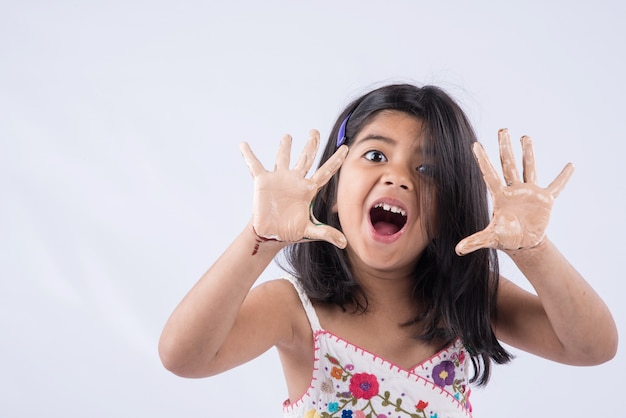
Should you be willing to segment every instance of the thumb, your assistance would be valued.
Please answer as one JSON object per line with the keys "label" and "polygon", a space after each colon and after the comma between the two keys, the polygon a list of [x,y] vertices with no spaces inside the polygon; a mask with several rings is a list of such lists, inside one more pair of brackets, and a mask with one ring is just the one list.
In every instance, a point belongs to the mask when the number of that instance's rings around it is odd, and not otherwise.
{"label": "thumb", "polygon": [[496,243],[493,238],[493,234],[491,232],[489,228],[478,232],[470,236],[465,238],[458,243],[455,248],[456,253],[461,256],[465,255],[482,248],[489,248],[493,247]]}
{"label": "thumb", "polygon": [[321,240],[326,241],[332,244],[341,249],[345,248],[347,244],[347,240],[344,234],[335,228],[325,224],[316,224],[318,225],[313,225],[307,228],[306,233],[306,238],[312,240]]}

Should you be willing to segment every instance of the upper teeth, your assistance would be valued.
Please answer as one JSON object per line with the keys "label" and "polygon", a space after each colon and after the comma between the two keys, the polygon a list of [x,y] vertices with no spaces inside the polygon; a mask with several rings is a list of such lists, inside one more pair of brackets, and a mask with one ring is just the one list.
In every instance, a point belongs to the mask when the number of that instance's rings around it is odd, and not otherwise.
{"label": "upper teeth", "polygon": [[393,213],[398,213],[405,217],[406,217],[406,211],[398,207],[390,205],[386,203],[379,203],[375,205],[375,208],[381,208],[386,211],[389,211]]}

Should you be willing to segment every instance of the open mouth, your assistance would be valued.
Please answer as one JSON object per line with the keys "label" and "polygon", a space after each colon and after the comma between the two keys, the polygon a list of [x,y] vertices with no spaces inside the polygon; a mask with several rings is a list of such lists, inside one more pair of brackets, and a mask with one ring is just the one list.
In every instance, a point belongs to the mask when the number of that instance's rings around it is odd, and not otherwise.
{"label": "open mouth", "polygon": [[392,235],[397,233],[403,228],[407,221],[406,210],[396,206],[381,202],[376,204],[370,211],[370,222],[377,234],[384,235]]}

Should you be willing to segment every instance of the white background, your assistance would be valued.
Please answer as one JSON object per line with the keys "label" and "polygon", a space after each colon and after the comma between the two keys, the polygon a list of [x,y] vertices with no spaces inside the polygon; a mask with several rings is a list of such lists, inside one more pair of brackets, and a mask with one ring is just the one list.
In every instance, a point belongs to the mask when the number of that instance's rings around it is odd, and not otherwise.
{"label": "white background", "polygon": [[[460,1],[243,1],[239,2],[183,1],[14,1],[2,0],[0,12],[0,417],[278,417],[286,392],[277,358],[273,351],[240,368],[209,379],[185,380],[162,369],[156,347],[163,324],[177,303],[240,230],[251,215],[251,178],[237,148],[240,141],[249,141],[265,165],[272,166],[277,145],[284,132],[294,134],[294,150],[300,151],[310,128],[318,128],[325,138],[339,111],[354,97],[385,82],[403,81],[441,85],[463,105],[492,158],[497,159],[496,131],[508,126],[514,139],[528,133],[535,141],[540,183],[547,185],[568,161],[576,163],[576,172],[556,203],[548,234],[606,301],[624,335],[623,259],[624,222],[625,80],[626,5],[620,1],[526,1],[522,2]],[[626,351],[621,347],[615,360],[592,369],[562,366],[513,349],[518,358],[510,365],[496,367],[490,385],[472,394],[476,417],[558,417],[619,416],[622,412]],[[524,286],[524,280],[502,255],[503,273]],[[276,277],[281,272],[273,265],[260,280]]]}

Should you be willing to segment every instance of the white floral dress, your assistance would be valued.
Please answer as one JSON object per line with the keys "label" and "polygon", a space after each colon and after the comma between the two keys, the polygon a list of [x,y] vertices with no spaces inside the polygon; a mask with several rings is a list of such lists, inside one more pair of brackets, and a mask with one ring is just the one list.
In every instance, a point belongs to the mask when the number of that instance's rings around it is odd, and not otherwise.
{"label": "white floral dress", "polygon": [[322,328],[312,304],[295,279],[290,278],[299,294],[313,331],[315,348],[314,368],[310,387],[302,397],[294,401],[286,400],[283,405],[284,418],[405,418],[438,418],[471,417],[469,377],[469,356],[462,342],[458,340],[443,350],[409,370],[404,369],[357,346]]}

